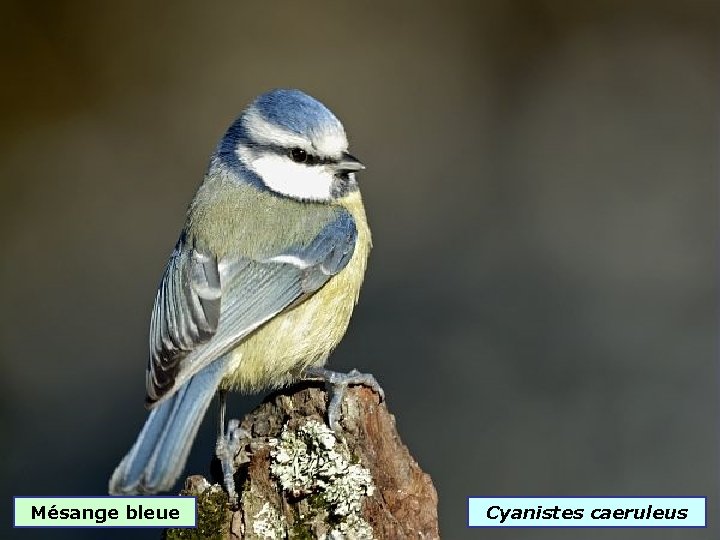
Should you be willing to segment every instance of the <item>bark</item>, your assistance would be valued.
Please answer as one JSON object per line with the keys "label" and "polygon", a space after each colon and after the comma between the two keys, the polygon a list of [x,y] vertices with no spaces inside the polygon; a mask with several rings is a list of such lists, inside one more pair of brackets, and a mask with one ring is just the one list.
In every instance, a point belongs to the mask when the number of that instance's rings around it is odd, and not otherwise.
{"label": "bark", "polygon": [[235,478],[239,499],[235,508],[229,508],[227,496],[219,485],[212,485],[201,476],[188,477],[184,493],[198,496],[198,529],[169,529],[165,534],[168,539],[214,538],[220,540],[287,538],[292,539],[326,538],[351,540],[369,538],[384,539],[439,538],[437,515],[437,494],[429,476],[421,470],[397,434],[394,417],[371,389],[360,386],[348,388],[342,406],[341,433],[334,434],[326,425],[327,394],[322,388],[309,384],[300,384],[274,394],[244,418],[241,425],[249,435],[234,460],[238,469]]}

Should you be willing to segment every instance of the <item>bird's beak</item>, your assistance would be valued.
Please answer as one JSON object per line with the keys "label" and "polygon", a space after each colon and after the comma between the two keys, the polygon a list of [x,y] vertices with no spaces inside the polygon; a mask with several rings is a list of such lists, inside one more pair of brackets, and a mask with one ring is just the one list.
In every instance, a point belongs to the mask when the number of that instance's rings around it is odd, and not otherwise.
{"label": "bird's beak", "polygon": [[337,165],[338,170],[348,172],[354,172],[359,171],[365,169],[365,167],[357,158],[350,154],[346,152],[344,152]]}

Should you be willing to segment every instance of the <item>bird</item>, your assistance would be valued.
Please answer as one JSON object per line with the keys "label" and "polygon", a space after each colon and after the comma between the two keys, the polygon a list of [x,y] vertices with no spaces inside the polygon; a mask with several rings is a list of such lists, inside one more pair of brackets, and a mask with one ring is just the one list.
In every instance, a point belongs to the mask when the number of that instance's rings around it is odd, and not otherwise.
{"label": "bird", "polygon": [[342,391],[350,384],[365,384],[383,393],[373,376],[353,370],[345,375],[324,369],[325,363],[346,332],[364,277],[372,240],[356,174],[366,167],[348,151],[348,140],[342,123],[324,104],[298,89],[273,89],[255,98],[232,123],[213,151],[204,178],[186,212],[185,223],[159,283],[151,315],[145,401],[150,413],[134,444],[112,474],[109,484],[110,495],[152,494],[170,490],[182,472],[197,431],[216,392],[220,395],[220,423],[217,449],[229,493],[234,496],[232,453],[238,423],[225,427],[225,391],[255,392],[280,388],[303,378],[321,378],[332,390],[327,419],[331,427],[338,429]]}

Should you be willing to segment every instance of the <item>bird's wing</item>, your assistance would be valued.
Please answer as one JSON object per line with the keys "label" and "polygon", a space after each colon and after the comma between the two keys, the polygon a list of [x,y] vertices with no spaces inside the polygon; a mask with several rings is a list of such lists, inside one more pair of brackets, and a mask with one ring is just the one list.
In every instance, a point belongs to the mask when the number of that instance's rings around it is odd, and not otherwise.
{"label": "bird's wing", "polygon": [[171,257],[159,286],[151,319],[150,340],[150,355],[146,378],[147,400],[149,405],[171,395],[177,388],[205,366],[232,348],[247,335],[284,310],[302,301],[323,286],[328,279],[345,267],[353,252],[357,236],[355,222],[347,211],[341,210],[334,221],[327,224],[309,243],[292,247],[260,260],[242,257],[219,260],[213,255],[187,243],[182,236]]}

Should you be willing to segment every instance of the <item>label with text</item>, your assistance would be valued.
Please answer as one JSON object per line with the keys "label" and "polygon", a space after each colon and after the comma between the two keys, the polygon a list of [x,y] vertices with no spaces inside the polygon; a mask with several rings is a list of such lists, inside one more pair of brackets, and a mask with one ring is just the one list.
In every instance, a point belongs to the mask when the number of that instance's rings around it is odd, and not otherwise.
{"label": "label with text", "polygon": [[14,497],[14,527],[159,527],[188,528],[197,527],[196,497],[115,497]]}
{"label": "label with text", "polygon": [[684,527],[706,527],[706,497],[470,497],[468,504],[468,526],[473,527]]}

